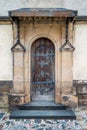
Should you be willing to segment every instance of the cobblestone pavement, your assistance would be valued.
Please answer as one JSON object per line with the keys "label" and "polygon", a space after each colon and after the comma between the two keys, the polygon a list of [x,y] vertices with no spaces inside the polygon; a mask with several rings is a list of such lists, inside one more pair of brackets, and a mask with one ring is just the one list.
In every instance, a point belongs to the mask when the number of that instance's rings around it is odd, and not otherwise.
{"label": "cobblestone pavement", "polygon": [[41,119],[43,120],[39,119],[27,119],[21,120],[23,119],[17,120],[19,119],[14,120],[10,119],[12,120],[9,119],[9,114],[7,113],[6,112],[0,120],[0,130],[87,130],[87,110],[83,110],[79,109],[75,111],[76,117],[77,115],[77,120],[47,120],[47,119],[45,120]]}
{"label": "cobblestone pavement", "polygon": [[79,123],[83,129],[83,130],[87,130],[87,105],[86,107],[82,107],[77,109],[75,112],[77,119]]}

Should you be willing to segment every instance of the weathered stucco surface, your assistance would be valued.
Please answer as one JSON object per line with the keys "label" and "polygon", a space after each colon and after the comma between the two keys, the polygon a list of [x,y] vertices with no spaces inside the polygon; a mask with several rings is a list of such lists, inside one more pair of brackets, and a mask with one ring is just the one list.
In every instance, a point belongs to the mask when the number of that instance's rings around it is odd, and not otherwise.
{"label": "weathered stucco surface", "polygon": [[13,72],[12,67],[12,53],[10,49],[11,49],[13,42],[13,38],[12,25],[0,25],[0,80],[12,80],[12,70]]}
{"label": "weathered stucco surface", "polygon": [[43,8],[41,7],[45,8],[49,8],[47,7],[52,8],[66,8],[71,9],[78,10],[79,15],[87,15],[87,0],[82,1],[84,0],[42,0],[44,1],[40,0],[6,0],[8,1],[4,0],[0,0],[0,16],[6,16],[8,15],[8,11],[11,10],[17,9],[20,8],[32,8],[30,7],[35,8]]}
{"label": "weathered stucco surface", "polygon": [[74,55],[73,60],[73,79],[76,80],[87,80],[87,22],[85,23],[80,23],[82,22],[78,23],[77,23],[74,28],[74,41],[73,41],[75,48],[74,54],[73,57]]}

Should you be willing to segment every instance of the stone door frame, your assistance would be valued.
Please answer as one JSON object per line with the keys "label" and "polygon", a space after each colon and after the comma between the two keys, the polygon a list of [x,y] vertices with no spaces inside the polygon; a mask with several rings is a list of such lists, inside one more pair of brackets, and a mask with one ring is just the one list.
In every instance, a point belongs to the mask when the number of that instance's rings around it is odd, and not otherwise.
{"label": "stone door frame", "polygon": [[[30,60],[28,61],[31,61],[31,49],[32,45],[34,42],[36,40],[43,37],[44,38],[46,38],[50,40],[50,42],[51,40],[54,45],[55,51],[55,93],[54,91],[55,96],[54,98],[56,103],[56,97],[57,93],[56,89],[57,79],[57,72],[58,70],[56,69],[60,68],[56,66],[59,66],[57,64],[58,62],[57,59],[58,61],[57,56],[57,51],[58,45],[57,45],[55,40],[53,40],[55,39],[51,37],[53,36],[48,35],[48,36],[44,34],[40,34],[36,36],[32,38],[32,39],[29,45],[29,58]],[[31,78],[31,63],[30,62],[29,69],[29,74]],[[30,82],[29,86],[31,86],[31,79],[30,77],[29,80],[29,84]],[[31,102],[31,99],[30,100]]]}
{"label": "stone door frame", "polygon": [[[62,104],[62,95],[65,94],[70,94],[72,89],[73,77],[72,69],[73,63],[73,52],[68,49],[64,50],[65,45],[67,45],[67,40],[69,41],[68,44],[70,47],[74,49],[72,45],[73,41],[73,23],[77,15],[77,10],[61,9],[62,8],[56,9],[54,8],[49,10],[49,8],[36,8],[38,9],[30,8],[32,9],[28,8],[26,10],[24,8],[20,9],[19,11],[19,9],[11,11],[9,11],[9,15],[12,20],[13,24],[13,39],[14,41],[12,49],[13,53],[13,88],[12,88],[10,93],[14,95],[15,95],[15,97],[19,96],[20,98],[18,104],[22,103],[26,103],[31,101],[30,98],[30,90],[31,74],[30,76],[31,70],[31,63],[30,65],[31,57],[31,53],[30,55],[31,50],[31,46],[33,42],[37,39],[41,37],[44,37],[49,39],[54,43],[55,49],[55,102],[61,102]],[[32,33],[32,31],[34,27],[34,23],[36,24],[38,21],[38,17],[40,21],[40,25],[42,24],[46,24],[45,25],[43,29],[39,27],[37,30],[39,31],[35,33]],[[48,31],[49,25],[53,23],[53,18],[54,19],[54,23],[56,26],[54,30],[54,28],[52,29],[51,27],[51,31],[49,35],[47,32],[50,32]],[[31,25],[32,25],[32,29],[29,29]],[[45,18],[44,21],[44,23],[43,22],[43,18]],[[23,99],[21,103],[21,98]],[[25,31],[26,29],[27,27],[27,31]],[[68,21],[68,24],[65,23],[67,23]],[[44,29],[45,27],[45,31]],[[58,30],[59,28],[59,32]],[[26,52],[25,50],[26,48]]]}
{"label": "stone door frame", "polygon": [[[21,23],[20,28],[20,40],[23,45],[26,49],[26,51],[25,52],[21,50],[20,47],[18,46],[19,48],[15,49],[16,51],[13,52],[13,60],[14,58],[13,65],[14,63],[13,70],[13,76],[14,74],[13,82],[14,86],[11,91],[12,94],[18,95],[23,94],[19,97],[23,97],[23,99],[22,103],[26,103],[31,102],[31,95],[30,97],[31,92],[30,88],[31,84],[31,47],[33,43],[36,39],[38,39],[42,37],[51,40],[54,45],[55,49],[55,102],[60,103],[62,103],[62,95],[68,93],[70,93],[72,89],[71,87],[72,87],[73,78],[72,74],[73,56],[73,52],[65,51],[61,52],[60,49],[62,45],[63,45],[65,41],[66,31],[66,25],[65,23],[61,24],[55,25],[58,26],[59,31],[57,33],[59,34],[54,33],[53,37],[52,34],[42,33],[44,32],[39,31],[38,34],[34,34],[34,35],[29,32],[29,36],[28,35],[25,30],[27,29],[27,32],[29,28],[27,24],[23,25]],[[69,24],[69,38],[71,43],[72,43],[73,33],[73,24],[71,21]],[[17,27],[15,23],[13,25],[14,32],[13,30],[14,39],[14,43],[15,43],[17,36],[17,32],[16,34]],[[27,37],[30,37],[29,42]],[[20,62],[18,60],[19,58]],[[40,26],[39,27],[40,29]]]}

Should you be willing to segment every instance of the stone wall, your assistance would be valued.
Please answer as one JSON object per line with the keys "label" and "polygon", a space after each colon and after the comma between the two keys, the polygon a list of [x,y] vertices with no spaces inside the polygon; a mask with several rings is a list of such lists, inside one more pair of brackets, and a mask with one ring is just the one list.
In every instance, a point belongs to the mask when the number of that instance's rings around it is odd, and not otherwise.
{"label": "stone wall", "polygon": [[[55,47],[55,102],[61,102],[61,100],[62,94],[67,94],[72,93],[72,82],[73,80],[72,75],[73,77],[72,68],[72,56],[73,52],[67,51],[60,51],[61,46],[65,43],[66,38],[65,31],[65,19],[64,22],[60,24],[61,23],[54,23],[53,25],[49,24],[45,24],[39,23],[41,24],[34,23],[34,25],[32,24],[27,23],[27,25],[25,21],[21,21],[20,24],[20,39],[21,43],[26,49],[26,51],[24,52],[19,49],[15,48],[14,55],[14,76],[14,80],[13,78],[14,83],[14,87],[11,91],[11,94],[17,96],[18,96],[21,94],[25,95],[25,97],[24,101],[26,102],[30,102],[31,100],[31,89],[32,91],[31,84],[31,47],[33,43],[36,39],[42,38],[46,38],[50,39],[53,43]],[[73,26],[71,21],[69,24],[69,39],[72,44],[72,28]],[[13,35],[14,39],[14,43],[16,42],[17,38],[17,33],[16,31],[17,27],[15,23],[14,22],[13,28],[14,32]],[[20,64],[19,62],[20,60]],[[67,86],[67,90],[66,88]],[[61,92],[62,89],[62,93]]]}
{"label": "stone wall", "polygon": [[86,81],[84,80],[75,80],[74,82],[74,86],[76,89],[76,94],[78,97],[78,103],[80,106],[87,105],[87,79]]}
{"label": "stone wall", "polygon": [[3,112],[3,109],[8,110],[9,106],[9,100],[10,88],[13,87],[12,78],[13,80],[13,62],[12,53],[10,49],[11,49],[13,42],[13,37],[12,26],[10,22],[9,21],[3,22],[5,21],[0,21],[0,108]]}
{"label": "stone wall", "polygon": [[10,88],[14,86],[13,85],[12,81],[0,81],[0,109],[8,109],[9,107],[9,100]]}
{"label": "stone wall", "polygon": [[[63,96],[67,96],[68,87],[66,83],[63,86],[63,82],[68,81],[67,83],[71,83],[70,85],[68,84],[68,85],[72,87],[72,80],[72,79],[77,80],[87,80],[87,59],[86,61],[87,55],[87,36],[86,38],[87,30],[87,22],[85,21],[83,22],[77,22],[74,24],[74,28],[73,32],[74,36],[73,42],[75,49],[73,56],[73,66],[72,65],[72,53],[69,52],[69,53],[66,52],[60,53],[59,48],[60,50],[61,44],[63,44],[65,40],[65,25],[60,25],[62,26],[57,25],[53,26],[55,27],[50,28],[50,26],[46,25],[47,26],[46,30],[41,24],[39,28],[36,24],[36,26],[22,25],[20,31],[21,35],[20,33],[21,43],[25,46],[26,50],[26,54],[24,56],[25,59],[23,63],[23,59],[22,62],[23,66],[20,67],[20,70],[19,69],[17,71],[17,67],[19,67],[20,63],[15,62],[16,69],[14,69],[14,73],[16,73],[16,77],[14,77],[15,84],[16,83],[18,83],[19,82],[20,74],[18,76],[18,71],[20,71],[24,77],[23,77],[20,79],[22,82],[23,78],[25,79],[25,85],[20,85],[21,89],[17,87],[17,84],[14,86],[16,86],[12,93],[14,92],[16,93],[20,93],[20,89],[23,94],[24,95],[18,95],[17,102],[20,96],[21,98],[25,97],[24,93],[24,89],[25,89],[25,93],[29,96],[26,96],[25,101],[30,101],[30,97],[29,93],[30,89],[29,90],[30,80],[30,75],[28,75],[30,72],[30,65],[32,64],[26,64],[31,62],[29,62],[30,55],[30,51],[31,45],[35,39],[40,37],[41,36],[47,37],[54,40],[53,41],[56,45],[57,43],[56,52],[56,57],[57,55],[56,64],[57,71],[56,76],[56,91],[57,89],[56,98],[56,102],[58,102],[60,97],[59,96],[60,88],[59,83],[61,80],[59,77],[62,77],[62,89],[63,91],[62,92],[66,94],[62,95]],[[14,35],[13,32],[12,25],[4,22],[0,23],[0,68],[0,81],[8,81],[13,80],[13,58],[11,50],[10,50],[13,44],[13,36],[14,38],[14,44],[16,40],[17,39],[15,31],[16,31],[16,28],[14,28]],[[0,83],[0,91],[1,93],[0,98],[1,102],[0,102],[2,105],[2,102],[7,101],[3,104],[8,104],[8,95],[10,92],[9,87],[4,87],[6,86],[5,84],[2,88]],[[78,95],[79,99],[86,99],[87,95]],[[72,44],[72,33],[71,31],[71,36],[69,36],[69,38]],[[17,53],[15,55],[17,58],[19,54],[22,58],[22,55]],[[25,67],[24,71],[21,71],[21,67]],[[22,104],[24,101],[22,99],[21,100]],[[67,86],[67,90],[65,93],[66,88]],[[87,101],[83,103],[86,104],[87,102]],[[18,59],[16,58],[15,60],[17,61]],[[71,87],[70,89],[69,93],[71,91]],[[72,28],[71,26],[71,30],[72,32]],[[77,98],[76,96],[76,100],[78,100]],[[13,95],[14,97],[16,96],[14,95]],[[62,37],[62,42],[61,40]],[[20,56],[19,57],[20,60]],[[62,56],[62,60],[61,58]],[[73,75],[73,79],[72,77]]]}

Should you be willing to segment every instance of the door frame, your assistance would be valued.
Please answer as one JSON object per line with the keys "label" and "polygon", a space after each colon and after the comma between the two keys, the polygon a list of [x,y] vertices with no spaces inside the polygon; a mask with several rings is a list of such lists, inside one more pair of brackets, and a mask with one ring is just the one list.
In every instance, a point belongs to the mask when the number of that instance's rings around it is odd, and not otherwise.
{"label": "door frame", "polygon": [[30,98],[30,103],[31,101],[31,90],[32,92],[31,87],[31,49],[32,45],[34,42],[36,40],[43,37],[44,38],[46,38],[50,40],[50,42],[51,40],[53,44],[55,49],[55,86],[54,99],[55,102],[58,102],[57,99],[60,95],[60,86],[58,84],[58,76],[59,78],[58,74],[58,70],[60,74],[60,68],[57,66],[59,65],[58,62],[58,56],[59,58],[58,53],[58,41],[56,41],[53,37],[49,35],[41,34],[42,35],[37,35],[31,39],[29,46],[29,62],[30,60],[29,67],[29,84],[30,88],[29,86]]}

